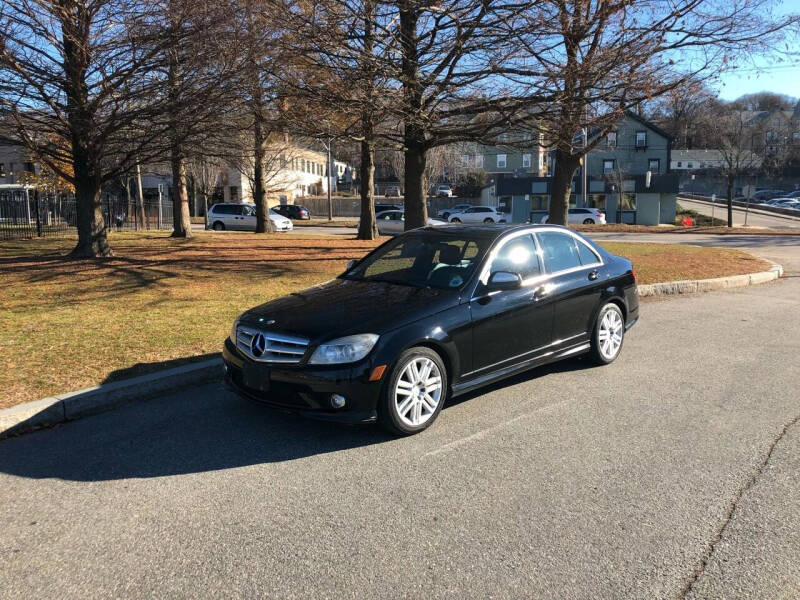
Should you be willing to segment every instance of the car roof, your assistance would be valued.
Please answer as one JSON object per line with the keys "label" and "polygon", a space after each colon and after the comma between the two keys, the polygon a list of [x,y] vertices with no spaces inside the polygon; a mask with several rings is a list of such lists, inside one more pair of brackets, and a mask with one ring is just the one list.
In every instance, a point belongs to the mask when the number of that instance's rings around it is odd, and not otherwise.
{"label": "car roof", "polygon": [[528,229],[532,231],[547,230],[563,230],[572,233],[578,233],[570,228],[558,225],[542,224],[514,224],[495,223],[491,224],[460,225],[450,224],[445,227],[426,227],[413,230],[407,233],[414,233],[420,235],[429,232],[438,234],[451,235],[454,237],[467,238],[474,237],[494,239],[498,239],[508,233]]}

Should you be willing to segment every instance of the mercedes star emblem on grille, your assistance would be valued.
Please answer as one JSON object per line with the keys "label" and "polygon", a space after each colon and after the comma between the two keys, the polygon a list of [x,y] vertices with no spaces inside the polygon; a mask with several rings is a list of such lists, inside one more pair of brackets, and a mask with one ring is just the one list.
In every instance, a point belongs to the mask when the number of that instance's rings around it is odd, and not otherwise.
{"label": "mercedes star emblem on grille", "polygon": [[257,334],[253,336],[251,343],[251,349],[253,356],[257,357],[261,357],[266,350],[267,344],[265,336],[261,333],[257,333]]}

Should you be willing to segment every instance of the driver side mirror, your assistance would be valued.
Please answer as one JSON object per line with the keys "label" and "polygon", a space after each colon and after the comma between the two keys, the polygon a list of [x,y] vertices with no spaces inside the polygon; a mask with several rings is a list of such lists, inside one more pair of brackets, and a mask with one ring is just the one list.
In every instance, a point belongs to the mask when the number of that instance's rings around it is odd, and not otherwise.
{"label": "driver side mirror", "polygon": [[506,271],[498,271],[491,274],[487,287],[489,291],[502,291],[518,289],[522,287],[522,279],[519,274]]}
{"label": "driver side mirror", "polygon": [[346,267],[346,271],[348,271],[352,269],[357,263],[358,262],[354,259],[352,259],[348,261]]}

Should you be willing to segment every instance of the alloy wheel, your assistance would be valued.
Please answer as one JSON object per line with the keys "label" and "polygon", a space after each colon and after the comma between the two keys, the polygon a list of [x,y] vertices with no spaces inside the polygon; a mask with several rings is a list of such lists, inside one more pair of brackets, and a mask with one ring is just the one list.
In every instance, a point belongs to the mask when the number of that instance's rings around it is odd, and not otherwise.
{"label": "alloy wheel", "polygon": [[620,311],[612,309],[604,313],[598,331],[598,340],[599,350],[604,359],[609,361],[614,359],[618,353],[622,344],[624,323]]}
{"label": "alloy wheel", "polygon": [[431,419],[435,413],[442,398],[442,379],[440,370],[434,361],[429,358],[417,356],[409,361],[400,373],[395,386],[394,395],[394,403],[397,416],[403,424],[412,427],[419,427]]}

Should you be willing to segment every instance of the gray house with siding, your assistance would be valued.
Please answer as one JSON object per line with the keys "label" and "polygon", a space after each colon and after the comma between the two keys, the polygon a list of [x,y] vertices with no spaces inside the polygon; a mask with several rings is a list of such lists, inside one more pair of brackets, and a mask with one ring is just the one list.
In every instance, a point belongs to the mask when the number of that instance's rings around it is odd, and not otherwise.
{"label": "gray house with siding", "polygon": [[[678,175],[670,170],[671,148],[672,138],[658,127],[633,113],[626,113],[614,131],[599,142],[586,158],[588,193],[584,194],[582,188],[582,175],[579,168],[573,181],[570,207],[589,207],[605,211],[607,222],[652,225],[674,222],[678,187]],[[520,222],[530,219],[537,221],[548,211],[551,181],[549,177],[524,177],[510,178],[500,176],[484,192],[484,200],[502,207],[510,213],[513,221]]]}

